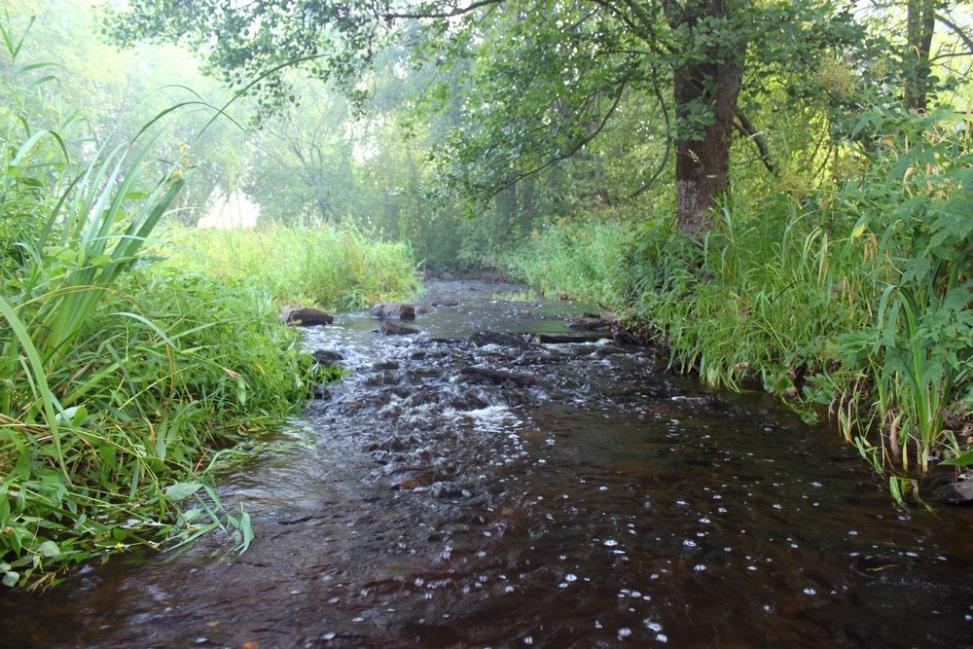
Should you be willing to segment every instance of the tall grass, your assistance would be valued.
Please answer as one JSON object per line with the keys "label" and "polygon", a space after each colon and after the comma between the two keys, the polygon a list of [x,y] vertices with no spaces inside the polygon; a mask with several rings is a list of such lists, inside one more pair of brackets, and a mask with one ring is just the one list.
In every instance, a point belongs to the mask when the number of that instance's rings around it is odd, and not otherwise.
{"label": "tall grass", "polygon": [[[148,182],[142,171],[151,143],[110,151],[80,171],[62,158],[52,159],[41,145],[54,135],[8,129],[3,135],[3,209],[22,214],[45,215],[39,227],[21,229],[4,243],[12,253],[2,266],[0,312],[0,577],[5,585],[50,583],[57,567],[142,543],[155,546],[225,524],[230,519],[184,513],[178,501],[208,493],[203,477],[220,459],[219,449],[247,439],[293,410],[306,394],[310,363],[299,354],[294,333],[282,328],[264,292],[180,273],[145,268],[145,244],[183,183],[176,173]],[[244,543],[248,532],[245,515],[232,516]]]}
{"label": "tall grass", "polygon": [[166,265],[201,272],[235,286],[258,285],[266,289],[275,300],[283,303],[312,304],[331,309],[358,309],[381,301],[408,299],[419,291],[419,279],[411,250],[407,244],[375,240],[351,225],[311,227],[288,227],[271,224],[255,230],[185,230],[171,233],[172,244],[163,252],[170,257]]}
{"label": "tall grass", "polygon": [[[42,227],[23,231],[7,244],[21,254],[3,264],[0,323],[0,577],[6,585],[51,583],[59,566],[138,545],[157,547],[183,542],[219,526],[235,534],[243,548],[250,541],[249,519],[214,507],[210,476],[231,448],[275,427],[307,398],[312,376],[326,377],[300,350],[296,333],[278,323],[278,300],[309,300],[322,305],[353,306],[413,293],[418,284],[407,248],[370,241],[355,230],[270,228],[257,232],[183,232],[172,246],[148,239],[182,184],[178,174],[165,174],[146,189],[142,163],[150,144],[133,151],[118,149],[76,173],[69,164],[41,165],[44,155],[33,136],[14,148],[8,130],[3,187],[17,189],[19,177],[31,191],[5,191],[4,208],[32,214],[47,213]],[[158,263],[157,249],[176,250],[175,256]]]}

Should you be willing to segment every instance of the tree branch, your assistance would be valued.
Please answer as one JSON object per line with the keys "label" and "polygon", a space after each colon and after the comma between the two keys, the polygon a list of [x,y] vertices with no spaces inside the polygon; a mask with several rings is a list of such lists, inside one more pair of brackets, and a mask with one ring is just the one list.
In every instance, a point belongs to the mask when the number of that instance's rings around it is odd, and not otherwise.
{"label": "tree branch", "polygon": [[378,14],[382,19],[388,21],[399,19],[438,19],[455,17],[467,14],[480,8],[486,6],[503,4],[506,0],[477,0],[464,7],[456,6],[451,11],[418,11],[410,13],[400,13],[392,11]]}
{"label": "tree branch", "polygon": [[935,16],[936,19],[952,31],[964,44],[970,53],[973,54],[973,37],[969,34],[960,26],[951,19],[952,18],[938,12]]}
{"label": "tree branch", "polygon": [[733,126],[745,137],[754,143],[758,151],[760,159],[769,172],[776,177],[778,174],[776,167],[773,162],[767,143],[763,136],[754,126],[742,111],[736,110],[736,116],[737,120]]}
{"label": "tree branch", "polygon": [[653,67],[652,79],[653,85],[653,92],[656,99],[662,112],[666,130],[666,141],[663,155],[654,173],[649,179],[642,183],[638,189],[627,196],[629,200],[634,199],[649,189],[661,175],[667,166],[673,139],[670,115],[662,93],[656,68]]}
{"label": "tree branch", "polygon": [[490,200],[504,190],[514,185],[525,178],[532,176],[572,156],[594,139],[604,128],[617,109],[628,83],[629,77],[622,79],[612,103],[608,110],[594,129],[565,151],[552,156],[543,163],[533,168],[515,175],[507,179],[500,184],[491,188],[485,199]]}

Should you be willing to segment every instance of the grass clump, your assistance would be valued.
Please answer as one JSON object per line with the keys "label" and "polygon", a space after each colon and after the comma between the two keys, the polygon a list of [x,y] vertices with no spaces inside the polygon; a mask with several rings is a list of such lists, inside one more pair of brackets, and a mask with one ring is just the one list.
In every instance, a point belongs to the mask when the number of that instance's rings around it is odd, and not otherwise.
{"label": "grass clump", "polygon": [[271,297],[281,303],[311,304],[330,309],[360,309],[378,302],[409,299],[419,291],[419,279],[411,249],[406,243],[378,241],[351,225],[323,225],[319,227],[292,227],[270,224],[254,230],[183,230],[173,234],[167,265],[197,271],[218,278],[232,286],[260,286],[266,289]]}

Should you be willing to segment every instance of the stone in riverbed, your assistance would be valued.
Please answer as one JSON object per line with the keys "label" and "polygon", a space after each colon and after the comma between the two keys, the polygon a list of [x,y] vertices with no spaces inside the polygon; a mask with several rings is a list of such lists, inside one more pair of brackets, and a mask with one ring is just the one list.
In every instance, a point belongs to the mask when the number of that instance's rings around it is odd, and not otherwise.
{"label": "stone in riverbed", "polygon": [[377,331],[385,335],[405,335],[418,334],[419,330],[415,328],[403,325],[398,325],[384,320]]}
{"label": "stone in riverbed", "polygon": [[973,479],[955,481],[946,485],[940,492],[941,498],[945,503],[956,505],[973,505]]}
{"label": "stone in riverbed", "polygon": [[312,352],[312,355],[317,362],[323,365],[333,365],[342,360],[344,360],[344,356],[340,353],[336,351],[319,349]]}
{"label": "stone in riverbed", "polygon": [[528,344],[523,335],[482,331],[473,334],[470,338],[471,342],[478,347],[494,344],[501,346],[526,348]]}
{"label": "stone in riverbed", "polygon": [[595,314],[585,314],[580,317],[567,318],[567,325],[569,328],[588,331],[603,331],[610,330],[617,320],[610,314],[597,315]]}
{"label": "stone in riverbed", "polygon": [[416,316],[416,306],[409,304],[378,304],[373,306],[370,312],[373,317],[382,320],[390,319],[409,320],[414,320]]}
{"label": "stone in riverbed", "polygon": [[297,326],[307,326],[328,325],[333,324],[334,320],[333,316],[317,309],[311,308],[298,308],[287,306],[281,309],[281,314],[286,324]]}
{"label": "stone in riverbed", "polygon": [[469,380],[503,385],[508,384],[523,387],[538,385],[540,382],[532,375],[480,367],[471,367],[466,367],[461,370],[461,375]]}

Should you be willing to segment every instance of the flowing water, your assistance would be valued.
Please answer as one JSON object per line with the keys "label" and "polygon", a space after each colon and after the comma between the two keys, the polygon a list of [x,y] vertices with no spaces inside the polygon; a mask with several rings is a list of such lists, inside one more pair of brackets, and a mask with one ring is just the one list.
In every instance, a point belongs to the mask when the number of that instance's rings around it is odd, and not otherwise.
{"label": "flowing water", "polygon": [[84,568],[46,595],[0,595],[0,647],[281,647],[973,647],[973,514],[968,510],[897,510],[865,464],[832,430],[808,426],[764,395],[717,392],[670,374],[651,348],[621,346],[605,340],[555,343],[473,333],[566,332],[562,318],[580,308],[567,303],[531,303],[502,299],[515,287],[474,282],[431,282],[426,300],[460,304],[434,307],[416,321],[420,335],[381,336],[367,314],[345,314],[334,326],[308,329],[308,348],[338,350],[351,374],[324,395],[271,451],[222,482],[225,501],[245,503],[258,537],[245,555],[234,554],[231,541],[213,535],[178,555],[119,557],[103,566]]}

